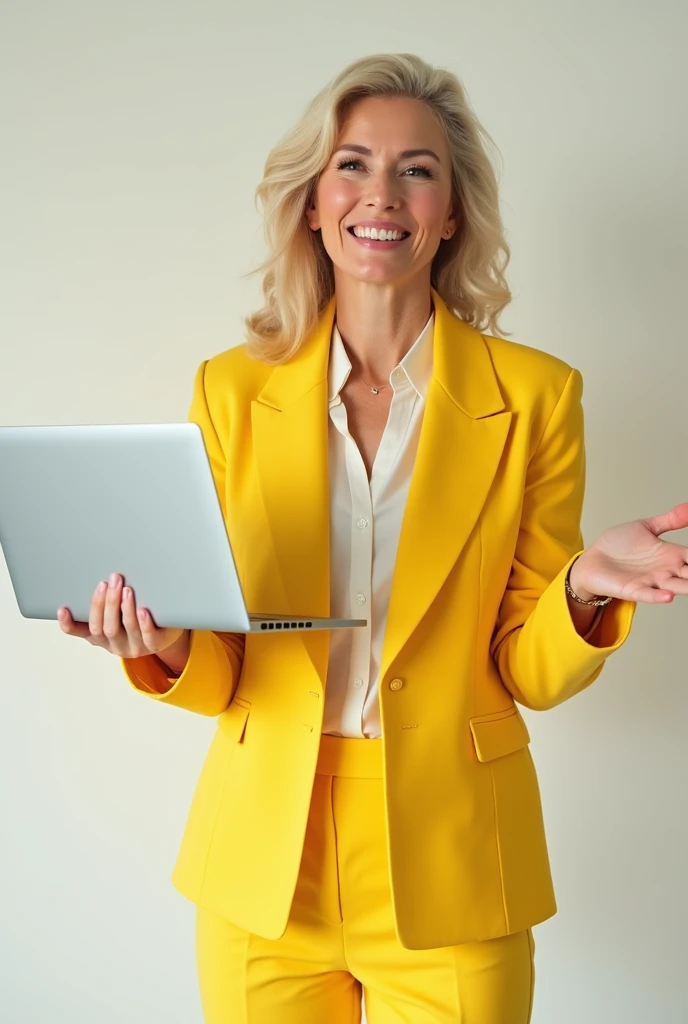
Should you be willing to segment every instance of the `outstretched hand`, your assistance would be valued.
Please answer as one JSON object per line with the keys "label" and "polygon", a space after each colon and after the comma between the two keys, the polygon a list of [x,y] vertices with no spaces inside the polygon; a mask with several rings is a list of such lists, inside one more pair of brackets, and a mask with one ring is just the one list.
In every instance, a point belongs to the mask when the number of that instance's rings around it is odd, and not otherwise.
{"label": "outstretched hand", "polygon": [[672,602],[676,595],[688,596],[688,547],[660,539],[660,534],[688,527],[688,502],[683,502],[664,514],[620,524],[605,530],[574,564],[575,580],[572,570],[571,586],[579,595],[582,590],[601,597],[609,596],[630,601],[655,604]]}

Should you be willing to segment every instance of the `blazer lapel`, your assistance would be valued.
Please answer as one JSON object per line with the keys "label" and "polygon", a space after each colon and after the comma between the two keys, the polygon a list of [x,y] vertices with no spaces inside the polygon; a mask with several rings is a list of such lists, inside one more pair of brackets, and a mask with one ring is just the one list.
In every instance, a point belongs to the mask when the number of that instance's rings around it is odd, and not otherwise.
{"label": "blazer lapel", "polygon": [[[287,608],[280,602],[273,607],[249,610],[302,616],[327,617],[330,609],[328,431],[328,366],[331,335],[336,301],[332,298],[321,314],[317,323],[297,355],[287,363],[277,366],[252,406],[252,426],[256,466],[278,572],[287,598]],[[329,643],[329,631],[299,632],[324,687],[326,678]],[[275,587],[275,600],[280,593]]]}
{"label": "blazer lapel", "polygon": [[480,514],[500,462],[512,416],[505,406],[493,369],[487,346],[479,332],[452,314],[437,292],[432,289],[435,312],[432,377],[425,407],[417,455],[404,514],[397,553],[380,669],[383,676],[426,612],[459,555]]}
{"label": "blazer lapel", "polygon": [[[457,559],[480,514],[502,456],[513,414],[505,408],[485,341],[479,332],[453,315],[433,287],[435,316],[432,378],[428,393],[418,449],[399,539],[382,656],[381,675],[385,673],[426,612]],[[328,465],[328,361],[336,306],[333,296],[297,356],[275,368],[252,407],[254,456],[281,588],[275,585],[275,607],[249,610],[328,617],[330,606],[329,478]],[[329,649],[329,631],[299,633],[324,687]],[[284,608],[281,592],[288,598]]]}

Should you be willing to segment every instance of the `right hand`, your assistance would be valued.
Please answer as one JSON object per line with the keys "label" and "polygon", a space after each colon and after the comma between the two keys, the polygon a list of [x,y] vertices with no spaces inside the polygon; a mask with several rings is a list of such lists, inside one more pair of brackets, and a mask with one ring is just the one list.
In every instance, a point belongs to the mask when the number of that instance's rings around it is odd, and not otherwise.
{"label": "right hand", "polygon": [[176,628],[157,628],[148,609],[137,609],[132,588],[122,586],[123,580],[119,574],[112,574],[109,585],[99,584],[92,597],[88,623],[74,621],[68,609],[64,606],[58,609],[58,621],[63,633],[85,639],[94,646],[101,647],[117,657],[133,659],[153,654],[162,654],[166,649],[182,645],[188,630]]}

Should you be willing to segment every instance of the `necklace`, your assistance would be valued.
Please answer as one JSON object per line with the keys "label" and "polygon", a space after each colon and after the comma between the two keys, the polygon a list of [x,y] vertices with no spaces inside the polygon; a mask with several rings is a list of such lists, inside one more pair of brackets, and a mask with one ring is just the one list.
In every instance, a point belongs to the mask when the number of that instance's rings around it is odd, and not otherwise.
{"label": "necklace", "polygon": [[370,385],[361,378],[362,381],[369,390],[376,396],[379,392],[381,390],[388,386],[388,384],[385,384],[374,387]]}

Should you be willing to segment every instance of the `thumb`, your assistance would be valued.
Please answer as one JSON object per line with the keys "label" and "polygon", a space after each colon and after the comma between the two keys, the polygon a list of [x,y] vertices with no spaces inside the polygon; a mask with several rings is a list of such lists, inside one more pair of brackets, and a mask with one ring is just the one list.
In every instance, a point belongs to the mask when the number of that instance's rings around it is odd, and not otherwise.
{"label": "thumb", "polygon": [[657,536],[665,532],[682,529],[688,526],[688,502],[684,502],[675,506],[668,512],[644,519],[643,522],[651,532]]}

